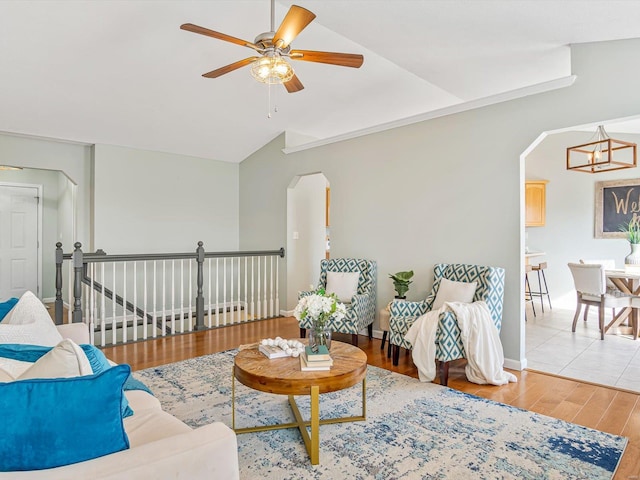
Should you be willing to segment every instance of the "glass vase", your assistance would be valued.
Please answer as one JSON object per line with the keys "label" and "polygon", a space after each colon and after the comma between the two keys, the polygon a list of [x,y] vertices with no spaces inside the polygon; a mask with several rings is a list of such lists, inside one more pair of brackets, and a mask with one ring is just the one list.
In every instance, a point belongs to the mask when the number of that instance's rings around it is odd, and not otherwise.
{"label": "glass vase", "polygon": [[331,338],[332,332],[328,327],[324,326],[318,326],[314,325],[309,332],[309,346],[312,347],[315,345],[322,345],[326,346],[328,350],[330,350],[331,344]]}

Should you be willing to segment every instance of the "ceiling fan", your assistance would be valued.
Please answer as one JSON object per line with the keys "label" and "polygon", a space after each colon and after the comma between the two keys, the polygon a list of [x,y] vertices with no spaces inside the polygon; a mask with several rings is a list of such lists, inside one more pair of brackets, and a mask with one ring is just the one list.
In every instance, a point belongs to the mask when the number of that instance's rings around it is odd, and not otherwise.
{"label": "ceiling fan", "polygon": [[203,74],[207,78],[216,78],[244,66],[251,65],[251,73],[259,81],[270,84],[283,84],[288,92],[292,93],[302,90],[304,87],[285,58],[320,63],[357,68],[361,66],[364,59],[362,55],[353,54],[291,49],[290,44],[297,36],[316,16],[308,10],[296,5],[292,5],[283,20],[278,29],[274,32],[274,4],[275,0],[271,0],[271,30],[260,34],[251,42],[234,37],[189,23],[181,25],[181,29],[247,47],[256,51],[260,56],[252,56]]}

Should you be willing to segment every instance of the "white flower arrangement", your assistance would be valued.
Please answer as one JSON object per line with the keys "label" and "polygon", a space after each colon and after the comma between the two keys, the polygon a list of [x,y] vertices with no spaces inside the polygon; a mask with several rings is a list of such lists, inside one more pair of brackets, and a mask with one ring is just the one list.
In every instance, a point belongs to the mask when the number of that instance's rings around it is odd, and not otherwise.
{"label": "white flower arrangement", "polygon": [[313,293],[300,299],[294,310],[294,316],[298,321],[308,318],[312,319],[315,328],[324,328],[328,320],[332,318],[336,320],[342,320],[346,313],[346,308],[344,304],[339,302],[335,294],[327,294],[322,288]]}

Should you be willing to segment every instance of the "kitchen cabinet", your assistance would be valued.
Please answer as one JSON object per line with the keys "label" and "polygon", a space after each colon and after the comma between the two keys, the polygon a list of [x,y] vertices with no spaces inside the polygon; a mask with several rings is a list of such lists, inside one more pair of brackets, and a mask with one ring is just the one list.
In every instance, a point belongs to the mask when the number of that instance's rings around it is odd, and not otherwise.
{"label": "kitchen cabinet", "polygon": [[525,183],[525,203],[526,207],[525,218],[525,226],[528,227],[545,225],[546,205],[546,188],[547,180],[527,180]]}

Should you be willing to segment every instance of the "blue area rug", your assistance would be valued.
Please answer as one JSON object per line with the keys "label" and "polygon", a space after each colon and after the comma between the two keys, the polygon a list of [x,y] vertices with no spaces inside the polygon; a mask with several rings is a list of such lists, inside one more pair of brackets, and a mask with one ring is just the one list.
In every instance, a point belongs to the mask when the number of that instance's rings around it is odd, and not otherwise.
{"label": "blue area rug", "polygon": [[[611,479],[626,446],[626,438],[608,434],[477,397],[370,366],[367,375],[367,421],[322,426],[320,432],[320,465],[311,466],[298,429],[238,434],[241,479],[492,479]],[[193,427],[220,420],[231,427],[231,375],[235,350],[135,372],[135,376],[148,385],[166,410]],[[285,396],[272,395],[254,391],[236,382],[237,403],[236,424],[237,428],[294,421]],[[357,415],[361,412],[361,384],[349,389],[320,396],[321,418]],[[296,397],[302,413],[307,419],[309,414],[309,397]]]}

